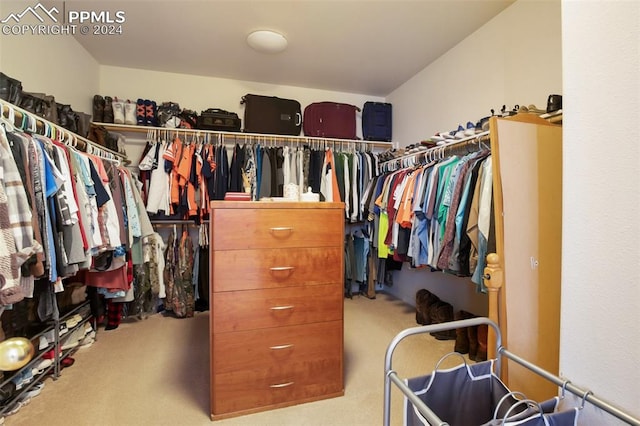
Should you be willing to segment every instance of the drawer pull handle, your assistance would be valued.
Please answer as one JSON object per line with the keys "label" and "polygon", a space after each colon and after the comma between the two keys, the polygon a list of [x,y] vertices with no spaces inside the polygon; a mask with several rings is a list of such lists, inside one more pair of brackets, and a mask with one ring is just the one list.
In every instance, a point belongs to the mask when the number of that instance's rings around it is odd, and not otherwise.
{"label": "drawer pull handle", "polygon": [[293,228],[291,227],[274,227],[270,228],[271,233],[272,232],[285,231],[293,231]]}
{"label": "drawer pull handle", "polygon": [[270,385],[270,388],[282,388],[290,386],[294,384],[294,382],[285,382],[287,383],[275,384]]}
{"label": "drawer pull handle", "polygon": [[278,350],[291,348],[295,345],[291,344],[284,344],[286,345],[282,345],[272,346],[269,348],[272,350]]}
{"label": "drawer pull handle", "polygon": [[270,267],[270,270],[273,271],[291,271],[295,269],[295,267],[291,266],[283,266],[279,267]]}
{"label": "drawer pull handle", "polygon": [[274,311],[278,311],[285,310],[293,309],[294,307],[294,305],[286,305],[282,306],[278,306],[272,307],[270,309]]}

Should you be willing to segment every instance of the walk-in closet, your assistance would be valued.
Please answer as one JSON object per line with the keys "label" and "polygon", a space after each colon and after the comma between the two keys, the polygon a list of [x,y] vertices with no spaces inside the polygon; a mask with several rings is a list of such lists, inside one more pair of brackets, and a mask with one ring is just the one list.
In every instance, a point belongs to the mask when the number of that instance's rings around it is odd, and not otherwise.
{"label": "walk-in closet", "polygon": [[565,0],[271,1],[162,2],[2,0],[0,10],[0,425],[103,425],[484,425],[493,424],[640,425],[640,350],[639,187],[640,154],[634,132],[639,111],[638,49],[640,6],[637,2],[580,2]]}

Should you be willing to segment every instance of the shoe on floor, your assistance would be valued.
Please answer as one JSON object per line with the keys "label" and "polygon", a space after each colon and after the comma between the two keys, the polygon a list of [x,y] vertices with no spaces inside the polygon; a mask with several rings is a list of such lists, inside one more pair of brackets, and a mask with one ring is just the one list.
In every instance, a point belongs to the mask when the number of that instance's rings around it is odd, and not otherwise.
{"label": "shoe on floor", "polygon": [[23,404],[19,401],[15,401],[9,405],[4,413],[4,416],[10,416],[15,414],[19,411]]}
{"label": "shoe on floor", "polygon": [[87,336],[79,342],[78,347],[79,350],[84,349],[91,347],[95,340],[94,338],[88,335],[89,336]]}
{"label": "shoe on floor", "polygon": [[78,327],[71,332],[68,337],[63,340],[62,350],[66,350],[71,349],[78,346],[79,342],[85,337],[85,331],[84,327]]}
{"label": "shoe on floor", "polygon": [[33,381],[33,374],[31,369],[27,369],[29,370],[24,370],[14,376],[11,380],[15,385],[16,391],[21,389]]}
{"label": "shoe on floor", "polygon": [[69,367],[73,365],[75,361],[75,359],[70,357],[65,357],[67,358],[62,359],[60,363],[62,369],[63,368]]}
{"label": "shoe on floor", "polygon": [[86,321],[84,325],[84,334],[87,335],[91,333],[93,333],[95,338],[95,331],[94,331],[90,321]]}
{"label": "shoe on floor", "polygon": [[43,350],[47,348],[49,346],[49,342],[48,341],[44,335],[43,335],[39,337],[39,344],[38,346],[39,350]]}
{"label": "shoe on floor", "polygon": [[37,365],[32,368],[32,374],[35,376],[41,374],[54,363],[51,359],[42,359]]}
{"label": "shoe on floor", "polygon": [[41,392],[45,385],[44,382],[40,382],[38,383],[37,383],[27,391],[19,398],[20,402],[24,405],[28,404],[31,400],[34,397],[38,396]]}
{"label": "shoe on floor", "polygon": [[70,329],[78,325],[78,324],[82,319],[81,315],[75,315],[67,319],[65,322],[67,329]]}

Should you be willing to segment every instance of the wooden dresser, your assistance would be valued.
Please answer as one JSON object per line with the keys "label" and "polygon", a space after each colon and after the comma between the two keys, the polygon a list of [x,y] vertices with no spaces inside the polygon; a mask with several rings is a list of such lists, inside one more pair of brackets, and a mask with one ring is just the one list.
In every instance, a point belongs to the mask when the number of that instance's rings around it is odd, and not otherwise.
{"label": "wooden dresser", "polygon": [[344,203],[247,202],[215,201],[211,203],[211,279],[210,290],[211,418],[215,420],[322,399],[344,395],[343,354],[343,273]]}

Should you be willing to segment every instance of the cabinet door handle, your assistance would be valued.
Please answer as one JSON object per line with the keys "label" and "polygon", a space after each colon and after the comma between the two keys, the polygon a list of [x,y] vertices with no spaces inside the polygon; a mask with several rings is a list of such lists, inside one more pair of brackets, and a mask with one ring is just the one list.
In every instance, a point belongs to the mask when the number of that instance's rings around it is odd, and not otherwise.
{"label": "cabinet door handle", "polygon": [[276,271],[291,271],[295,269],[295,267],[291,266],[281,266],[279,267],[270,267],[270,270],[275,272]]}
{"label": "cabinet door handle", "polygon": [[293,309],[294,307],[294,305],[285,305],[283,306],[275,306],[270,308],[271,310],[276,311],[286,310]]}
{"label": "cabinet door handle", "polygon": [[285,345],[281,345],[271,346],[270,349],[273,350],[278,350],[291,348],[295,345],[291,344],[283,344]]}
{"label": "cabinet door handle", "polygon": [[286,231],[293,231],[293,228],[291,227],[271,227],[270,230],[271,232]]}
{"label": "cabinet door handle", "polygon": [[282,388],[290,386],[294,384],[294,382],[285,382],[287,383],[274,384],[270,385],[270,388]]}

